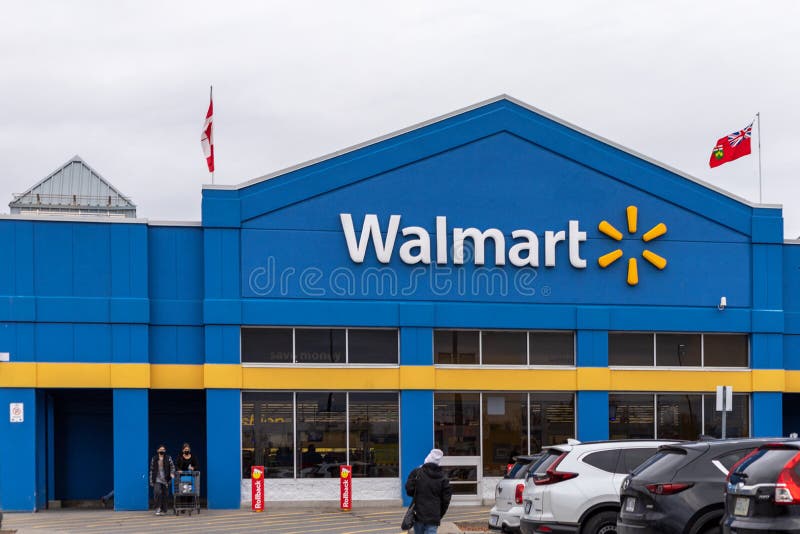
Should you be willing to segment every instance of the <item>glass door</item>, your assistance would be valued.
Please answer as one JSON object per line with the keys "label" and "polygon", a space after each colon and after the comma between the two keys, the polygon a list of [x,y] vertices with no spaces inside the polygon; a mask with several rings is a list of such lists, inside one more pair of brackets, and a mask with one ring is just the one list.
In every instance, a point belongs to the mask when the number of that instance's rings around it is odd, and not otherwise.
{"label": "glass door", "polygon": [[478,505],[482,504],[481,492],[482,470],[480,456],[444,456],[440,462],[440,465],[446,475],[449,479],[453,492],[452,504],[473,505]]}

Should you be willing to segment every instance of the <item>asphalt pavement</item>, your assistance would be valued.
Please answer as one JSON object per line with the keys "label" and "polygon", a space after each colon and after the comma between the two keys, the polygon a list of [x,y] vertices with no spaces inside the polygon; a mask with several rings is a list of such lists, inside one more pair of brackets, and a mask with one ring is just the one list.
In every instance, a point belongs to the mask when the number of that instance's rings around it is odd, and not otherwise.
{"label": "asphalt pavement", "polygon": [[[171,534],[223,533],[318,534],[401,534],[400,525],[405,509],[398,507],[385,508],[367,508],[344,512],[334,509],[269,509],[262,513],[255,513],[248,510],[202,510],[200,514],[155,516],[152,512],[117,512],[102,510],[52,510],[35,513],[6,513],[2,525],[3,530],[17,530],[17,534],[50,533],[57,534],[80,533],[134,533],[167,532]],[[455,506],[449,509],[439,534],[459,533],[459,529],[454,527],[453,522],[488,520],[489,507]]]}

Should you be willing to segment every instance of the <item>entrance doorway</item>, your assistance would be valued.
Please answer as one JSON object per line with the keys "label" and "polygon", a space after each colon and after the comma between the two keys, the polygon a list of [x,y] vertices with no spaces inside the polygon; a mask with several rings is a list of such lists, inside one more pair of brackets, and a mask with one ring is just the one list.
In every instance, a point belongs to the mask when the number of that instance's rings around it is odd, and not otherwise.
{"label": "entrance doorway", "polygon": [[192,452],[199,462],[201,495],[201,501],[205,501],[206,491],[206,479],[205,472],[207,467],[206,442],[206,399],[204,390],[149,390],[149,438],[148,459],[154,455],[157,447],[163,444],[175,462],[181,453],[182,444],[186,442],[190,444]]}
{"label": "entrance doorway", "polygon": [[113,489],[114,476],[113,461],[113,399],[111,389],[84,390],[54,389],[45,391],[44,400],[46,457],[45,462],[47,507],[83,506],[89,503],[96,505],[100,497]]}
{"label": "entrance doorway", "polygon": [[482,462],[480,456],[445,456],[440,460],[440,465],[450,481],[453,493],[452,501],[453,505],[482,505]]}

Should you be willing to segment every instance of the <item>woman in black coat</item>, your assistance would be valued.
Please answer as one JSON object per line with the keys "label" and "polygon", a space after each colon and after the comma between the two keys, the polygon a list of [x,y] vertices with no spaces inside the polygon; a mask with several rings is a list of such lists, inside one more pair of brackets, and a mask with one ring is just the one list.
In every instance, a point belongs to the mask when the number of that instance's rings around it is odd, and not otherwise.
{"label": "woman in black coat", "polygon": [[196,456],[192,454],[190,445],[188,443],[184,443],[182,449],[182,454],[177,457],[177,463],[176,461],[177,470],[182,471],[200,471],[199,462]]}
{"label": "woman in black coat", "polygon": [[405,486],[407,495],[413,497],[415,504],[414,509],[415,521],[414,530],[415,534],[436,534],[439,525],[449,506],[452,495],[452,491],[449,480],[439,465],[443,452],[438,449],[433,449],[427,456],[423,465],[415,469],[410,473]]}

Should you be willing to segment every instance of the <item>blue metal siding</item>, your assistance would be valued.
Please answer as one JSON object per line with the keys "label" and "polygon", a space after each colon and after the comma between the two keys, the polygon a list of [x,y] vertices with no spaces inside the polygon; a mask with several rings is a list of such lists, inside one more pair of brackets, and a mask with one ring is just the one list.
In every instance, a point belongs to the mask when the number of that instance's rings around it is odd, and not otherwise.
{"label": "blue metal siding", "polygon": [[41,468],[36,444],[37,424],[37,395],[35,389],[27,388],[12,389],[8,388],[0,388],[0,406],[8,407],[10,403],[24,403],[25,419],[23,423],[10,423],[9,417],[0,417],[0,511],[25,511],[30,512],[36,510],[37,478],[37,469]]}
{"label": "blue metal siding", "polygon": [[416,467],[421,465],[433,446],[434,440],[433,430],[434,426],[434,411],[433,407],[434,397],[433,391],[427,390],[403,390],[400,394],[400,432],[401,444],[400,448],[401,494],[405,505],[409,505],[411,498],[405,494],[404,484],[410,472]]}
{"label": "blue metal siding", "polygon": [[605,391],[578,391],[576,395],[576,404],[575,408],[577,432],[576,438],[582,441],[605,440],[609,439],[609,394]]}
{"label": "blue metal siding", "polygon": [[241,396],[239,390],[219,389],[207,389],[206,393],[207,427],[207,446],[208,456],[206,472],[208,479],[208,504],[210,508],[223,509],[240,509],[241,465]]}
{"label": "blue metal siding", "polygon": [[113,453],[114,475],[113,482],[115,510],[147,510],[149,502],[149,483],[148,479],[149,467],[149,410],[148,389],[114,389],[113,394]]}

